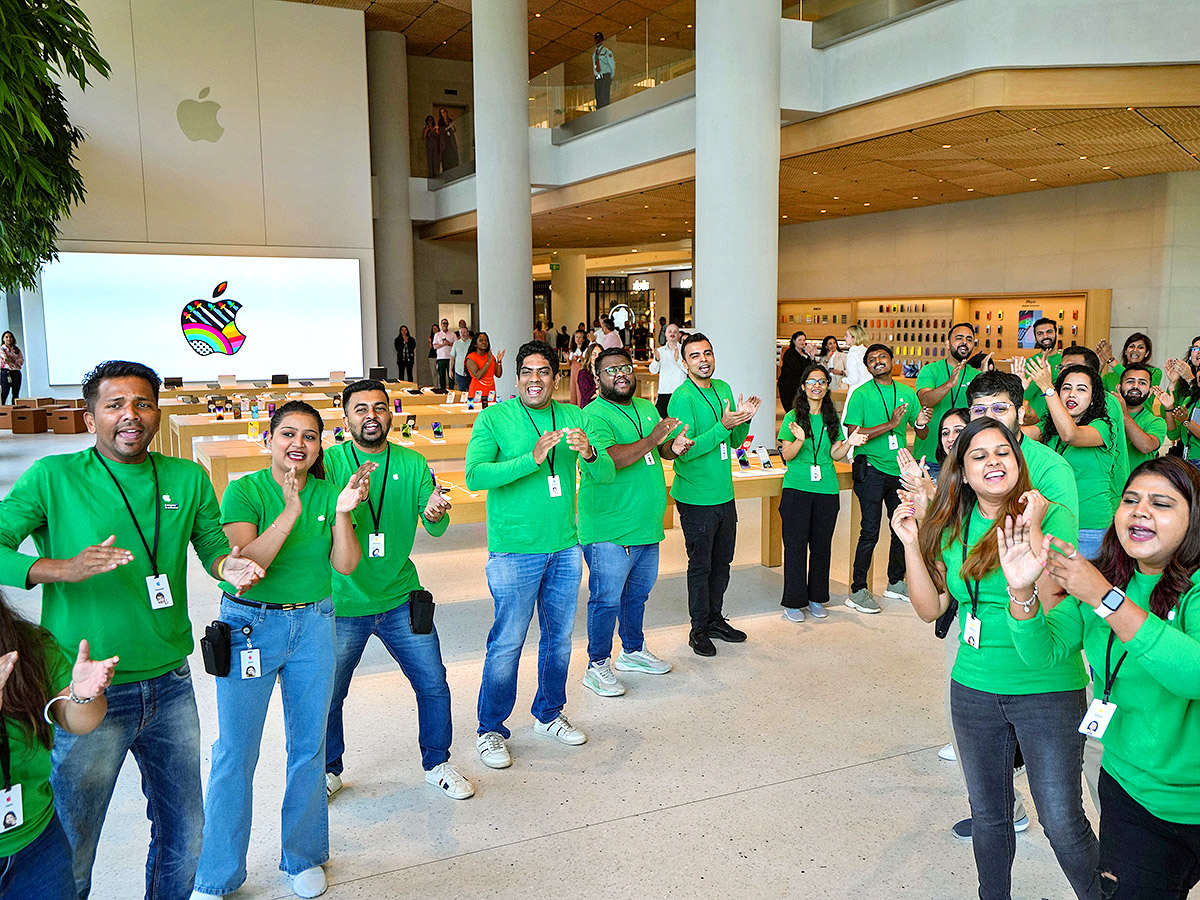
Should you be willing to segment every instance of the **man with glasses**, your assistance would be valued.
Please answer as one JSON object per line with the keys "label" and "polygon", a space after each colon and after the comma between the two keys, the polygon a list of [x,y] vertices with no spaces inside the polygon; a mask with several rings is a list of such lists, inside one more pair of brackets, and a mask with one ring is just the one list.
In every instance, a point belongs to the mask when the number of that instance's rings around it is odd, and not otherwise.
{"label": "man with glasses", "polygon": [[[963,407],[966,402],[966,389],[980,371],[967,364],[977,343],[973,327],[967,322],[952,325],[947,337],[948,358],[922,365],[916,381],[916,393],[921,405],[930,408],[932,426],[924,437],[918,437],[914,445],[913,456],[918,460],[924,457],[931,476],[936,479],[941,466],[936,460],[937,445],[940,438],[938,431],[942,418],[949,410]],[[988,368],[986,360],[983,369]]]}
{"label": "man with glasses", "polygon": [[587,471],[601,464],[599,455],[587,437],[582,409],[552,400],[558,374],[558,354],[545,341],[522,344],[517,355],[517,401],[490,405],[476,420],[466,454],[466,488],[487,491],[488,560],[485,571],[494,603],[494,623],[489,633],[478,704],[477,750],[484,765],[506,769],[513,761],[505,742],[511,734],[505,723],[516,702],[518,662],[535,608],[539,613],[538,686],[532,706],[535,734],[571,745],[584,744],[588,737],[562,714],[582,563],[575,518],[577,460],[582,460]]}
{"label": "man with glasses", "polygon": [[671,666],[646,649],[642,625],[645,605],[658,574],[659,545],[663,539],[666,492],[662,460],[680,457],[693,446],[684,428],[673,440],[669,437],[681,424],[676,418],[661,419],[653,403],[636,396],[637,382],[631,357],[625,349],[605,349],[596,360],[600,396],[585,408],[584,415],[592,444],[600,454],[598,465],[583,469],[579,494],[579,535],[589,572],[588,629],[588,665],[582,683],[602,698],[624,695],[625,691],[610,665],[614,624],[618,624],[622,650],[614,665],[620,671],[656,675],[669,673]]}
{"label": "man with glasses", "polygon": [[443,318],[440,323],[440,330],[433,335],[433,346],[436,356],[438,387],[443,390],[448,390],[452,382],[450,378],[450,368],[452,357],[452,350],[455,340],[455,336],[449,329],[448,319]]}

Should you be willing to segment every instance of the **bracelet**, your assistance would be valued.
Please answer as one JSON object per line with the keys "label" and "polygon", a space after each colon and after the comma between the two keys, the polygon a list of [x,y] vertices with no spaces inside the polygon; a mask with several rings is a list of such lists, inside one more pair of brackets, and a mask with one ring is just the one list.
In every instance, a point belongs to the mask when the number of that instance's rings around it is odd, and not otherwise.
{"label": "bracelet", "polygon": [[1017,600],[1013,594],[1010,587],[1006,585],[1006,589],[1011,603],[1015,603],[1021,606],[1025,614],[1030,614],[1033,604],[1038,600],[1039,594],[1039,587],[1035,582],[1032,593],[1029,599],[1024,601]]}
{"label": "bracelet", "polygon": [[43,712],[43,717],[47,724],[54,725],[55,723],[49,718],[49,710],[53,703],[61,700],[65,701],[69,698],[58,695],[49,700],[45,705]]}
{"label": "bracelet", "polygon": [[225,555],[227,556],[222,557],[218,564],[218,569],[217,574],[218,580],[225,580],[223,569],[225,562],[229,555]]}
{"label": "bracelet", "polygon": [[96,698],[95,696],[88,698],[80,698],[75,692],[73,682],[69,687],[69,697],[70,701],[77,704],[84,705],[94,702]]}

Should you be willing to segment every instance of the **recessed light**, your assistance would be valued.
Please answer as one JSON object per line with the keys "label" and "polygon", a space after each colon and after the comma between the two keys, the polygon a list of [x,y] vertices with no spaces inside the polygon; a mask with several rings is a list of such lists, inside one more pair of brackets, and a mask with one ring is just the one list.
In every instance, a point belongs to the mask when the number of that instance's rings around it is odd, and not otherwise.
{"label": "recessed light", "polygon": [[1032,127],[1028,130],[1036,132],[1038,130],[1036,127]]}
{"label": "recessed light", "polygon": [[690,29],[694,27],[693,26],[692,24],[688,24],[686,27]]}
{"label": "recessed light", "polygon": [[917,196],[913,196],[912,199],[915,200],[919,199],[919,197]]}
{"label": "recessed light", "polygon": [[585,218],[590,221],[591,219],[592,221],[593,217],[589,216]]}
{"label": "recessed light", "polygon": [[834,200],[838,200],[841,198],[837,196],[834,196],[833,198]]}
{"label": "recessed light", "polygon": [[1135,111],[1135,108],[1133,107],[1127,107],[1127,111]]}
{"label": "recessed light", "polygon": [[645,204],[644,209],[649,209],[649,207],[650,206],[646,205]]}
{"label": "recessed light", "polygon": [[1039,180],[1035,177],[1028,178],[1030,182],[1035,182]]}
{"label": "recessed light", "polygon": [[822,208],[821,213],[827,213],[827,210]]}
{"label": "recessed light", "polygon": [[1082,160],[1088,159],[1087,158],[1087,156],[1080,156],[1079,159]]}
{"label": "recessed light", "polygon": [[781,216],[782,219],[787,219],[788,217],[786,214]]}
{"label": "recessed light", "polygon": [[968,188],[967,191],[970,192],[974,192],[975,189],[971,188]]}
{"label": "recessed light", "polygon": [[1113,167],[1109,166],[1103,166],[1102,169],[1107,170],[1109,170]]}
{"label": "recessed light", "polygon": [[872,205],[868,202],[864,202],[864,207],[865,207]]}
{"label": "recessed light", "polygon": [[635,248],[634,248],[630,250],[632,251],[630,252],[635,253],[639,251]]}
{"label": "recessed light", "polygon": [[950,144],[943,144],[942,147],[944,149],[948,149],[952,147],[952,145]]}
{"label": "recessed light", "polygon": [[661,41],[665,41],[666,38],[664,37],[660,37],[659,40]]}
{"label": "recessed light", "polygon": [[817,171],[813,171],[812,173],[813,175],[817,175],[820,173]]}
{"label": "recessed light", "polygon": [[660,233],[660,236],[666,236],[666,233]]}
{"label": "recessed light", "polygon": [[535,13],[535,18],[537,18],[541,17],[541,13]]}

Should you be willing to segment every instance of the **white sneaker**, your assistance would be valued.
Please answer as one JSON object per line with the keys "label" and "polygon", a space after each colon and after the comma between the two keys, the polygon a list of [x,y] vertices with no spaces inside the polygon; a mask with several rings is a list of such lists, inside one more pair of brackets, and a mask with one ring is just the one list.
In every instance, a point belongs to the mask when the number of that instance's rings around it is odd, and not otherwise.
{"label": "white sneaker", "polygon": [[197,890],[193,890],[190,896],[190,900],[220,900],[221,895],[207,893]]}
{"label": "white sneaker", "polygon": [[293,878],[293,892],[298,896],[304,898],[315,898],[325,893],[327,886],[326,874],[321,866],[315,866],[300,873]]}
{"label": "white sneaker", "polygon": [[956,757],[952,743],[948,743],[938,751],[938,758],[945,761],[956,761]]}
{"label": "white sneaker", "polygon": [[425,781],[429,784],[439,786],[448,798],[459,800],[467,799],[473,796],[475,791],[471,782],[457,771],[455,767],[447,761],[425,772]]}
{"label": "white sneaker", "polygon": [[788,608],[783,612],[782,617],[786,621],[794,623],[803,623],[805,620],[805,613],[803,609],[797,608]]}
{"label": "white sneaker", "polygon": [[623,651],[619,654],[613,666],[620,671],[636,672],[644,674],[659,675],[669,673],[672,669],[672,665],[656,656],[643,645],[642,649],[630,653]]}
{"label": "white sneaker", "polygon": [[325,775],[325,781],[327,796],[327,800],[335,794],[342,789],[343,783],[339,775],[327,772]]}
{"label": "white sneaker", "polygon": [[580,745],[587,742],[587,734],[572,725],[564,715],[559,714],[556,719],[548,723],[543,723],[539,721],[535,721],[533,728],[536,735],[552,738],[568,745]]}
{"label": "white sneaker", "polygon": [[809,611],[813,618],[821,619],[826,618],[828,614],[823,603],[812,601],[810,601]]}
{"label": "white sneaker", "polygon": [[500,733],[494,731],[477,735],[477,750],[481,760],[486,766],[496,769],[506,768],[512,765],[512,759],[503,737]]}
{"label": "white sneaker", "polygon": [[613,673],[608,658],[598,663],[589,663],[582,681],[585,686],[601,697],[612,697],[625,695],[626,689]]}

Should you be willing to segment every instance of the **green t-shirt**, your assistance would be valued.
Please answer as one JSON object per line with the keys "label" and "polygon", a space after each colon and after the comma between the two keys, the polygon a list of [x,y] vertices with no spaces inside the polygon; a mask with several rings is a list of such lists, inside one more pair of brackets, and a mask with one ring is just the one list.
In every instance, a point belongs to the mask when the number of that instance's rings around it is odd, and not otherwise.
{"label": "green t-shirt", "polygon": [[[1113,442],[1114,462],[1110,472],[1112,489],[1118,497],[1122,492],[1130,471],[1130,459],[1125,432],[1123,412],[1116,397],[1110,393],[1106,393],[1106,411],[1113,425],[1116,438]],[[1038,390],[1034,398],[1028,401],[1030,407],[1042,421],[1041,428],[1045,432],[1045,422],[1049,414],[1045,396]]]}
{"label": "green t-shirt", "polygon": [[[187,546],[191,542],[206,570],[230,549],[219,523],[218,503],[206,472],[196,463],[152,453],[144,463],[127,465],[104,460],[91,448],[80,452],[46,457],[34,463],[18,480],[0,507],[0,583],[26,588],[29,569],[38,558],[67,559],[115,534],[115,546],[131,551],[134,561],[78,583],[58,583],[42,585],[42,622],[73,660],[81,639],[89,640],[93,659],[120,656],[113,683],[122,684],[154,678],[180,666],[194,648],[187,593]],[[104,464],[122,486],[148,544],[153,548],[156,510],[161,517],[156,574],[119,491]],[[152,610],[145,578],[165,573],[170,584],[173,606]],[[38,556],[21,555],[17,549],[27,536],[32,536]]]}
{"label": "green t-shirt", "polygon": [[[809,421],[814,437],[807,438],[794,458],[787,463],[787,469],[781,487],[819,494],[838,494],[839,490],[836,472],[831,454],[833,444],[820,414],[814,415],[809,413]],[[785,416],[778,435],[779,440],[795,441],[790,426],[795,420],[795,410],[789,410]],[[821,480],[814,483],[811,478],[812,465],[821,466]],[[844,432],[839,422],[836,441],[844,440]]]}
{"label": "green t-shirt", "polygon": [[[947,573],[947,590],[959,602],[960,644],[952,674],[953,680],[972,689],[1000,695],[1024,695],[1074,690],[1084,687],[1088,681],[1080,654],[1066,655],[1052,667],[1030,666],[1018,653],[1008,624],[1010,603],[1004,574],[999,566],[979,582],[978,617],[981,621],[979,648],[966,644],[964,635],[968,618],[972,613],[972,601],[961,573],[964,534],[958,540],[945,546],[942,557]],[[1073,517],[1062,507],[1051,504],[1043,522],[1043,532],[1075,544],[1078,536]],[[969,518],[968,553],[980,539],[995,541],[996,537],[990,530],[993,521],[984,518],[976,506]]]}
{"label": "green t-shirt", "polygon": [[649,451],[650,463],[642,456],[624,468],[616,469],[606,449],[612,446],[637,443],[650,433],[661,419],[654,404],[635,396],[629,406],[615,404],[602,397],[598,397],[584,409],[589,439],[600,455],[599,465],[581,471],[578,504],[578,526],[580,543],[612,542],[624,546],[637,546],[658,543],[664,539],[664,522],[667,499],[662,462],[657,445]]}
{"label": "green t-shirt", "polygon": [[[979,370],[964,364],[955,383],[939,403],[931,407],[933,414],[929,424],[929,431],[924,439],[918,437],[914,442],[913,455],[918,461],[923,456],[934,462],[940,437],[938,429],[943,416],[950,410],[967,406],[967,390],[972,381],[980,374]],[[926,364],[920,369],[916,382],[918,397],[921,390],[938,387],[948,381],[953,370],[953,364],[947,359]]]}
{"label": "green t-shirt", "polygon": [[[899,477],[898,451],[907,447],[907,429],[910,424],[914,426],[921,409],[915,390],[894,380],[891,385],[881,385],[873,379],[855,390],[851,396],[845,416],[845,426],[875,427],[888,421],[899,404],[908,403],[906,418],[900,425],[869,440],[854,452],[865,454],[871,466],[878,471]],[[894,450],[889,447],[889,438],[893,434],[897,439],[897,446]]]}
{"label": "green t-shirt", "polygon": [[[416,568],[411,558],[418,520],[433,537],[445,534],[451,515],[447,513],[435,524],[426,521],[423,514],[433,490],[433,481],[427,461],[419,453],[391,442],[382,452],[370,453],[346,442],[325,451],[325,465],[329,482],[340,492],[363,462],[374,462],[379,466],[370,476],[369,502],[362,502],[352,514],[356,537],[362,550],[361,561],[350,576],[332,572],[332,593],[338,617],[375,615],[392,610],[408,601],[410,592],[422,588]],[[384,557],[370,556],[370,535],[377,531],[384,534]]]}
{"label": "green t-shirt", "polygon": [[[578,544],[575,516],[577,454],[563,438],[539,465],[533,459],[533,449],[541,434],[566,427],[586,429],[583,413],[578,407],[553,401],[543,409],[530,409],[518,398],[489,406],[478,415],[467,449],[465,464],[466,485],[470,491],[486,490],[488,549],[494,553],[550,554]],[[549,480],[552,474],[558,476],[559,496],[552,496]],[[596,463],[581,463],[586,467],[600,464],[598,456]]]}
{"label": "green t-shirt", "polygon": [[[241,595],[245,599],[263,603],[286,604],[318,602],[331,595],[331,573],[332,530],[339,490],[330,482],[309,474],[300,493],[301,512],[263,578]],[[230,483],[221,501],[221,524],[243,522],[252,524],[261,535],[285,509],[282,489],[269,468],[249,474]],[[231,584],[221,581],[221,588],[232,595],[237,591]]]}
{"label": "green t-shirt", "polygon": [[[1145,403],[1137,413],[1130,416],[1134,423],[1148,435],[1155,438],[1159,444],[1159,449],[1166,437],[1167,429],[1165,420],[1159,416],[1155,415],[1149,404]],[[1128,430],[1126,441],[1127,446],[1130,474],[1140,464],[1150,459],[1157,457],[1158,451],[1143,453],[1136,449],[1128,437]]]}
{"label": "green t-shirt", "polygon": [[1114,426],[1102,419],[1095,419],[1086,424],[1099,432],[1104,442],[1103,446],[1087,447],[1072,446],[1055,436],[1053,447],[1070,466],[1074,473],[1079,499],[1080,520],[1079,527],[1083,529],[1106,529],[1112,523],[1119,495],[1113,475],[1117,457],[1114,435]]}
{"label": "green t-shirt", "polygon": [[[1180,598],[1177,608],[1165,621],[1152,613],[1128,644],[1114,639],[1111,658],[1114,670],[1124,653],[1128,654],[1111,686],[1110,700],[1117,708],[1104,734],[1104,768],[1132,797],[1154,815],[1169,822],[1191,825],[1200,824],[1200,666],[1200,571],[1192,575],[1192,587]],[[1070,596],[1050,611],[1023,622],[1009,617],[1009,625],[1020,655],[1033,664],[1055,666],[1064,658],[1076,658],[1081,645],[1092,669],[1096,698],[1101,698],[1106,687],[1106,658],[1111,628],[1087,605]],[[1128,600],[1148,611],[1150,595],[1160,577],[1135,573],[1126,589]]]}
{"label": "green t-shirt", "polygon": [[[50,782],[51,768],[51,750],[38,741],[30,728],[5,715],[2,720],[9,739],[11,781],[22,786],[22,805],[24,820],[21,826],[0,835],[0,858],[11,856],[23,849],[42,834],[54,814],[53,794]],[[45,647],[46,697],[54,697],[71,682],[72,667],[50,635],[46,635]]]}
{"label": "green t-shirt", "polygon": [[749,422],[729,430],[721,424],[723,401],[728,401],[730,409],[736,409],[736,400],[727,382],[713,378],[709,388],[701,388],[690,377],[671,394],[667,413],[688,426],[688,436],[696,443],[685,455],[673,461],[674,477],[670,493],[676,501],[696,505],[719,505],[733,500],[732,461],[738,448],[749,433]]}
{"label": "green t-shirt", "polygon": [[[1118,390],[1121,377],[1125,369],[1124,365],[1116,363],[1112,371],[1102,376],[1102,381],[1107,391],[1114,391]],[[1151,380],[1151,385],[1160,385],[1163,373],[1159,368],[1152,366],[1147,366],[1150,372]]]}
{"label": "green t-shirt", "polygon": [[1078,524],[1080,506],[1074,472],[1068,463],[1057,453],[1045,445],[1026,437],[1021,437],[1020,446],[1027,465],[1032,486],[1049,500],[1066,508]]}

